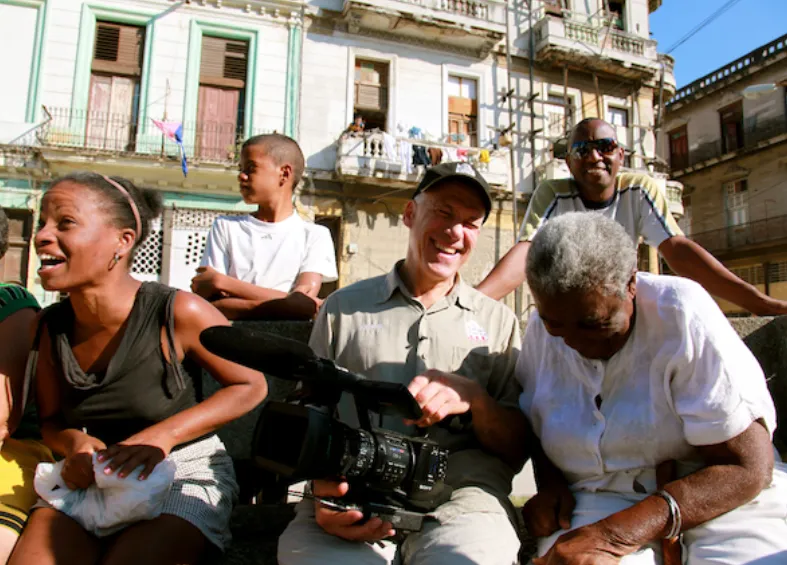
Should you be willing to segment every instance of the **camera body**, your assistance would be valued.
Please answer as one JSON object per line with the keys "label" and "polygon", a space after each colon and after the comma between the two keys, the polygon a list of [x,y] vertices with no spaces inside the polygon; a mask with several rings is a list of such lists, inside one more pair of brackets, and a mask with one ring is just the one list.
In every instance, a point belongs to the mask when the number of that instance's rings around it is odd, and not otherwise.
{"label": "camera body", "polygon": [[[348,495],[329,503],[334,507],[362,509],[366,517],[379,516],[402,531],[418,531],[421,527],[424,515],[450,498],[451,488],[445,484],[448,452],[426,436],[411,437],[371,426],[370,413],[416,421],[422,416],[421,408],[404,384],[369,380],[317,355],[306,344],[251,328],[217,326],[203,331],[200,336],[201,343],[212,353],[276,377],[300,382],[298,397],[291,402],[269,402],[262,409],[254,435],[252,454],[257,465],[291,483],[307,479],[341,478],[350,484]],[[354,429],[334,417],[343,393],[352,395],[360,426]]]}
{"label": "camera body", "polygon": [[401,507],[428,511],[433,509],[446,499],[445,478],[448,452],[433,441],[424,437],[410,437],[387,430],[372,428],[353,428],[332,417],[330,407],[311,406],[271,401],[262,411],[255,433],[253,458],[258,466],[294,481],[319,478],[342,477],[349,483],[352,500],[386,500]]}

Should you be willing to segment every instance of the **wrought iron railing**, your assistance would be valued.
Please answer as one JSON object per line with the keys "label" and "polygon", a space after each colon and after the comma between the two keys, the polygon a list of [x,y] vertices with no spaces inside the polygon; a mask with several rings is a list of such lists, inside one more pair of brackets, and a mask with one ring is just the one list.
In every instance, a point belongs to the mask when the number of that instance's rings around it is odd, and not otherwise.
{"label": "wrought iron railing", "polygon": [[690,238],[712,253],[721,254],[746,246],[767,243],[787,239],[787,215],[783,215],[729,227],[692,234]]}
{"label": "wrought iron railing", "polygon": [[[179,147],[151,123],[144,130],[127,115],[65,108],[49,108],[52,118],[37,134],[38,142],[41,146],[71,148],[77,150],[123,154],[132,154],[173,158],[179,157]],[[191,160],[220,163],[234,163],[240,160],[240,148],[247,135],[234,123],[205,121],[183,123],[182,137],[187,156]],[[259,130],[251,134],[269,133],[269,130]]]}

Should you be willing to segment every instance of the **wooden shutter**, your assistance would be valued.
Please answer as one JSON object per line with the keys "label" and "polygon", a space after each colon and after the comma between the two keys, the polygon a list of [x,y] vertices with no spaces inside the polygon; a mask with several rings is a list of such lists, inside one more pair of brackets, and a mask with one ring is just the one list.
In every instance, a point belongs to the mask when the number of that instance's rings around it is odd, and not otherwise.
{"label": "wooden shutter", "polygon": [[244,41],[212,37],[203,35],[200,71],[200,84],[218,86],[241,89],[245,88],[248,59],[248,43]]}
{"label": "wooden shutter", "polygon": [[133,76],[141,76],[145,31],[143,27],[99,21],[96,25],[96,29],[92,69],[94,71]]}
{"label": "wooden shutter", "polygon": [[356,59],[355,66],[355,109],[361,109],[382,112],[387,110],[388,102],[387,98],[388,68],[388,64],[385,63]]}
{"label": "wooden shutter", "polygon": [[203,159],[223,161],[232,159],[235,153],[238,134],[237,116],[240,99],[240,89],[228,89],[204,85],[199,86],[197,140],[197,156]]}
{"label": "wooden shutter", "polygon": [[670,152],[670,165],[673,170],[679,170],[684,169],[689,166],[688,149],[687,126],[685,125],[669,132]]}
{"label": "wooden shutter", "polygon": [[28,259],[30,250],[30,242],[32,238],[33,213],[29,210],[5,208],[9,223],[9,236],[8,240],[9,246],[5,255],[0,261],[0,281],[27,286]]}
{"label": "wooden shutter", "polygon": [[719,111],[721,121],[722,139],[722,149],[724,153],[735,151],[743,146],[743,112],[742,101],[738,101],[724,108]]}

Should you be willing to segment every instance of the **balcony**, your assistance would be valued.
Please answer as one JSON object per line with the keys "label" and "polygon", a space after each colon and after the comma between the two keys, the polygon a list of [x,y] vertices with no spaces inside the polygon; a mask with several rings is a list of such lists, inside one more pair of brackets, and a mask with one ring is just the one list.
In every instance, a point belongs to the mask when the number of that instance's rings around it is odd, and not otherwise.
{"label": "balcony", "polygon": [[[660,70],[661,64],[656,48],[656,42],[631,33],[612,28],[604,18],[577,14],[564,10],[561,16],[545,13],[533,26],[536,56],[538,60],[557,65],[568,64],[594,71],[611,72],[618,76],[638,80],[652,80]],[[665,67],[669,75],[666,79],[667,84],[674,84],[669,67]]]}
{"label": "balcony", "polygon": [[[129,120],[128,115],[59,108],[47,108],[46,113],[51,118],[24,137],[25,147],[34,149],[48,164],[52,176],[60,176],[74,171],[88,169],[103,174],[124,176],[143,186],[153,186],[165,189],[212,193],[237,192],[237,164],[240,158],[240,147],[246,135],[238,131],[233,123],[184,123],[183,135],[189,171],[185,179],[181,169],[180,149],[151,123],[145,131],[141,131],[135,122]],[[270,132],[262,130],[248,135]]]}
{"label": "balcony", "polygon": [[723,150],[721,139],[701,142],[690,148],[688,158],[683,161],[674,160],[671,164],[673,177],[679,177],[728,160],[738,155],[749,153],[769,146],[780,141],[787,140],[787,116],[781,116],[758,121],[756,117],[744,120],[743,133],[743,142],[741,146],[725,151]]}
{"label": "balcony", "polygon": [[343,15],[350,32],[377,38],[447,49],[476,57],[485,57],[498,42],[505,37],[506,2],[502,0],[344,0]]}
{"label": "balcony", "polygon": [[787,244],[787,215],[784,215],[729,227],[697,233],[690,236],[692,239],[714,255],[722,257],[736,251],[747,251],[754,247],[767,247],[779,244]]}
{"label": "balcony", "polygon": [[676,220],[681,219],[684,215],[685,212],[683,204],[683,192],[684,188],[682,183],[672,180],[665,180],[666,193],[666,197],[670,212]]}
{"label": "balcony", "polygon": [[[457,146],[430,142],[419,140],[389,138],[390,143],[386,144],[383,133],[374,132],[358,136],[343,136],[339,139],[336,164],[336,172],[340,180],[380,184],[393,187],[413,188],[420,179],[419,167],[412,167],[410,171],[401,157],[403,144],[421,145],[427,148],[437,148],[443,151],[456,150]],[[510,174],[509,157],[507,150],[491,151],[489,163],[479,163],[480,149],[466,147],[469,161],[476,166],[492,188],[508,191]]]}
{"label": "balcony", "polygon": [[[36,133],[39,146],[65,148],[92,154],[108,154],[180,161],[179,147],[151,124],[146,132],[140,132],[136,123],[129,121],[128,115],[59,108],[51,108],[50,112],[52,119]],[[199,164],[235,165],[239,162],[241,145],[246,136],[232,123],[192,123],[183,124],[183,138],[186,145],[186,152],[190,163]],[[261,131],[252,134],[265,133]]]}

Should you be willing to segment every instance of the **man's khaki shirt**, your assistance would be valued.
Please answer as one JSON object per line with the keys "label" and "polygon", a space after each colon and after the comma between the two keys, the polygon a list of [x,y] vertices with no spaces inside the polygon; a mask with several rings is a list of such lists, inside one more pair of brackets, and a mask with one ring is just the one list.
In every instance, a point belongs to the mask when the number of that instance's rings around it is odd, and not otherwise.
{"label": "man's khaki shirt", "polygon": [[[475,290],[460,279],[449,294],[427,310],[407,289],[397,273],[401,261],[389,274],[361,281],[332,293],[322,306],[311,335],[310,345],[317,355],[334,360],[337,364],[374,380],[409,384],[413,378],[431,369],[459,374],[482,384],[491,396],[504,406],[517,408],[521,389],[513,375],[520,346],[520,330],[515,316],[509,308]],[[476,486],[503,501],[510,492],[514,470],[498,458],[482,449],[472,430],[452,432],[434,426],[428,435],[450,451],[446,482],[454,488]],[[372,425],[407,433],[413,430],[396,417],[385,417],[382,422],[373,414]],[[340,406],[340,418],[348,424],[357,425],[355,408],[350,398],[344,398]],[[488,496],[477,496],[465,510],[492,511]],[[492,499],[491,506],[501,507]]]}

